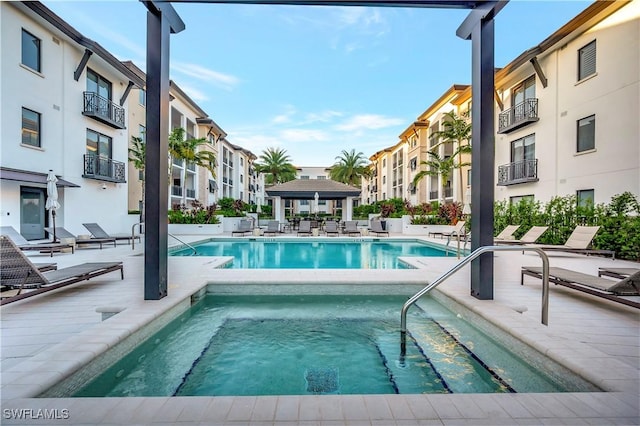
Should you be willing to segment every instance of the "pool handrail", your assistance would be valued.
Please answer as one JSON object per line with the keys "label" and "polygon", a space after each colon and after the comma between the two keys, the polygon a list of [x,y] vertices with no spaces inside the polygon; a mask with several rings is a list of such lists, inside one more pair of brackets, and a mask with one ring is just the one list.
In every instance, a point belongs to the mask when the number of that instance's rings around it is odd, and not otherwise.
{"label": "pool handrail", "polygon": [[183,241],[174,235],[170,233],[167,233],[168,236],[170,236],[178,241],[184,245],[188,247],[192,250],[193,250],[193,255],[197,255],[197,251],[195,247]]}
{"label": "pool handrail", "polygon": [[408,309],[412,305],[421,297],[443,282],[464,266],[481,255],[488,252],[503,251],[534,251],[538,253],[542,260],[542,304],[541,321],[543,325],[548,325],[549,276],[549,262],[547,254],[541,249],[536,247],[508,246],[483,246],[475,250],[468,256],[434,281],[429,284],[406,301],[403,306],[401,312],[401,358],[406,354],[406,318]]}

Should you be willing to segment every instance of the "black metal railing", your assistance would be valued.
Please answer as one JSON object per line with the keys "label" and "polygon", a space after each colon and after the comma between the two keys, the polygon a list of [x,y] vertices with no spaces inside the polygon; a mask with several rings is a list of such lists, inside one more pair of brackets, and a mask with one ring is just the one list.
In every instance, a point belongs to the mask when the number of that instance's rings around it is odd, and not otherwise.
{"label": "black metal railing", "polygon": [[101,96],[94,92],[84,92],[83,95],[84,100],[83,115],[89,116],[110,126],[116,128],[121,129],[125,129],[125,121],[126,113],[124,108]]}
{"label": "black metal railing", "polygon": [[174,196],[182,196],[182,187],[180,186],[173,185],[171,188],[171,195]]}
{"label": "black metal railing", "polygon": [[99,180],[121,183],[126,183],[125,176],[126,163],[113,160],[109,158],[101,157],[97,155],[86,154],[83,156],[84,162],[84,170],[83,177]]}
{"label": "black metal railing", "polygon": [[438,190],[432,190],[434,191],[429,191],[429,198],[430,200],[434,200],[438,199]]}
{"label": "black metal railing", "polygon": [[499,114],[498,133],[507,133],[523,126],[529,123],[538,121],[538,98],[530,98]]}
{"label": "black metal railing", "polygon": [[512,185],[514,184],[538,181],[537,172],[538,159],[531,159],[529,160],[523,160],[499,166],[498,169],[498,180],[497,185],[504,186]]}
{"label": "black metal railing", "polygon": [[195,198],[196,196],[196,191],[195,189],[191,189],[187,188],[186,191],[186,197],[189,198]]}
{"label": "black metal railing", "polygon": [[451,198],[453,195],[453,188],[451,187],[444,187],[443,189],[444,197],[447,198]]}

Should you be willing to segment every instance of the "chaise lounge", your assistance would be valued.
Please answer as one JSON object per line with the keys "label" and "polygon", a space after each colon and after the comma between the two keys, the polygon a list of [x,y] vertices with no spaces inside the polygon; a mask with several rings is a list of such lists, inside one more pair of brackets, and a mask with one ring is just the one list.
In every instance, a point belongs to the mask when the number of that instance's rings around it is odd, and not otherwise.
{"label": "chaise lounge", "polygon": [[252,222],[248,220],[240,220],[239,224],[237,229],[232,231],[232,236],[236,234],[240,234],[243,236],[248,233],[252,233]]}
{"label": "chaise lounge", "polygon": [[122,279],[124,279],[122,262],[102,262],[86,263],[60,269],[43,272],[25,256],[15,244],[7,237],[3,235],[0,239],[0,253],[2,260],[0,267],[0,280],[2,284],[2,289],[0,305],[6,304],[93,278],[114,271],[120,270]]}
{"label": "chaise lounge", "polygon": [[275,235],[280,233],[280,225],[279,221],[272,220],[267,223],[267,228],[264,230],[263,235],[271,234],[275,236]]}
{"label": "chaise lounge", "polygon": [[[116,242],[115,238],[96,238],[80,239],[67,230],[63,227],[56,227],[55,232],[58,237],[68,239],[75,239],[76,246],[84,246],[92,244],[99,244],[101,250],[103,248],[103,244],[109,243],[113,243],[114,247],[116,246]],[[44,228],[50,235],[53,235],[53,228]]]}
{"label": "chaise lounge", "polygon": [[545,233],[549,226],[533,226],[519,239],[504,239],[500,240],[498,239],[494,239],[494,244],[513,244],[511,245],[520,244],[533,244]]}
{"label": "chaise lounge", "polygon": [[382,222],[378,220],[372,220],[371,223],[370,233],[375,233],[377,237],[381,234],[385,234],[389,237],[389,232],[382,228]]}
{"label": "chaise lounge", "polygon": [[589,248],[593,239],[601,226],[577,226],[567,240],[564,245],[543,245],[537,244],[528,246],[540,248],[546,251],[562,251],[571,253],[590,254],[608,255],[615,259],[615,252],[610,250],[602,250]]}
{"label": "chaise lounge", "polygon": [[[623,304],[637,308],[640,308],[640,270],[635,273],[619,281],[615,281],[563,268],[555,267],[549,268],[550,282]],[[542,279],[542,268],[525,266],[521,271],[521,285],[524,285],[524,275]]]}
{"label": "chaise lounge", "polygon": [[513,235],[520,227],[520,225],[507,225],[499,234],[494,237],[494,243],[506,240],[511,241],[516,239]]}
{"label": "chaise lounge", "polygon": [[619,279],[623,279],[636,273],[640,272],[640,268],[618,268],[600,267],[598,273],[598,277],[607,276]]}
{"label": "chaise lounge", "polygon": [[6,236],[13,241],[18,248],[25,251],[30,250],[34,250],[43,253],[49,253],[52,258],[54,252],[60,252],[64,249],[71,249],[72,253],[74,252],[74,246],[70,244],[54,242],[34,243],[30,243],[19,233],[11,226],[2,226],[0,229],[0,235]]}
{"label": "chaise lounge", "polygon": [[93,238],[104,239],[109,239],[114,238],[117,244],[118,241],[126,241],[129,245],[135,238],[141,243],[141,239],[140,235],[126,234],[108,234],[99,224],[95,223],[83,223],[83,225],[91,234]]}

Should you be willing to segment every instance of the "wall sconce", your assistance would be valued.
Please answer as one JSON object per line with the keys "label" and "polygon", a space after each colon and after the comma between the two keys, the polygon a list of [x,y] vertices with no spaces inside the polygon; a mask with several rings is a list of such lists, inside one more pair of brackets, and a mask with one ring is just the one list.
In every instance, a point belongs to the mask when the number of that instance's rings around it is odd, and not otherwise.
{"label": "wall sconce", "polygon": [[106,190],[107,188],[106,184],[104,182],[101,187],[102,190]]}

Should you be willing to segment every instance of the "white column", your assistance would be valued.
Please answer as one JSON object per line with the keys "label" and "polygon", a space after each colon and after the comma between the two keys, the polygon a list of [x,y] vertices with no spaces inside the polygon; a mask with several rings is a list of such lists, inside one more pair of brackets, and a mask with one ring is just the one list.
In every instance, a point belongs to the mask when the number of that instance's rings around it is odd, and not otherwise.
{"label": "white column", "polygon": [[342,215],[343,220],[352,220],[353,216],[353,201],[354,197],[348,197],[344,200],[343,204]]}
{"label": "white column", "polygon": [[281,202],[282,200],[280,196],[277,196],[273,198],[273,213],[275,220],[281,221],[282,219],[282,204]]}

